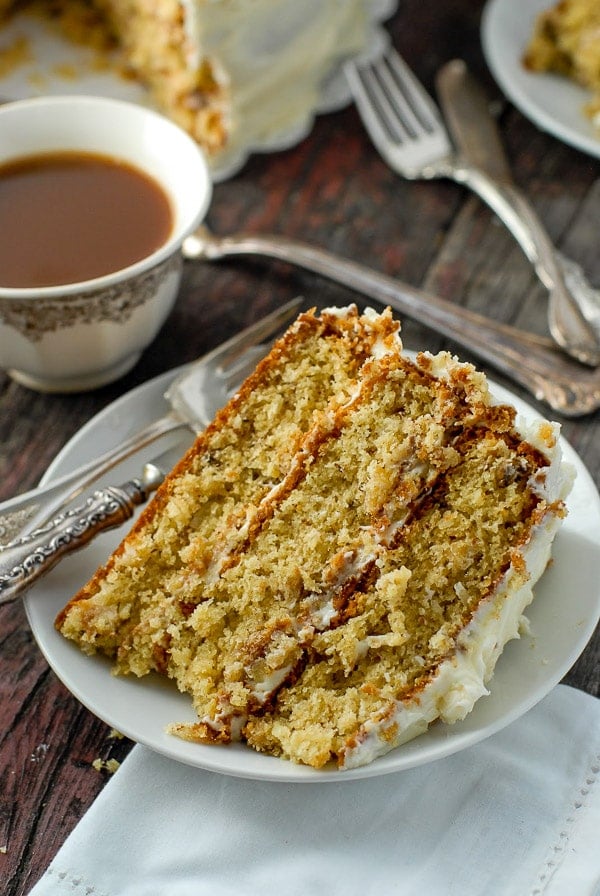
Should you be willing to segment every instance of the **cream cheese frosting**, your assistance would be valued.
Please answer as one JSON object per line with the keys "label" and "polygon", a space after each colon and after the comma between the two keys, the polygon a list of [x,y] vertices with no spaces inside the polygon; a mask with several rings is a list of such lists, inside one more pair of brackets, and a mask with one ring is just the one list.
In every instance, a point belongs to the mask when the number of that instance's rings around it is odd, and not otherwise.
{"label": "cream cheese frosting", "polygon": [[206,62],[220,89],[220,97],[212,100],[221,115],[227,138],[225,152],[230,155],[240,148],[258,146],[278,136],[287,134],[290,142],[306,126],[317,106],[324,81],[334,66],[346,57],[356,54],[365,48],[371,22],[379,5],[368,0],[304,0],[300,3],[294,0],[238,0],[182,0],[186,38],[186,60],[191,72]]}

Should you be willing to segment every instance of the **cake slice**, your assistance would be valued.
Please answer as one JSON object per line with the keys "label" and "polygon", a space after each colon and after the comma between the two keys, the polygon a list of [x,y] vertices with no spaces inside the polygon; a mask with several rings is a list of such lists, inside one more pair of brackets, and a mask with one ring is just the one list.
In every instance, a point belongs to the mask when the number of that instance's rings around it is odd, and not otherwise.
{"label": "cake slice", "polygon": [[363,764],[424,731],[437,717],[449,723],[463,718],[483,694],[505,642],[518,635],[522,614],[549,559],[552,540],[563,515],[571,475],[561,464],[557,425],[542,421],[518,430],[514,408],[494,402],[483,375],[445,353],[407,358],[390,312],[359,314],[355,307],[302,314],[170,475],[142,516],[106,564],[63,610],[56,621],[60,631],[86,651],[111,655],[117,673],[143,675],[153,670],[172,678],[193,701],[198,722],[170,726],[172,734],[207,745],[242,739],[254,748],[319,768],[335,761],[342,769]]}
{"label": "cake slice", "polygon": [[525,53],[523,61],[526,68],[539,72],[551,72],[568,77],[593,93],[592,97],[585,110],[591,118],[600,113],[600,4],[595,0],[561,0],[539,14]]}

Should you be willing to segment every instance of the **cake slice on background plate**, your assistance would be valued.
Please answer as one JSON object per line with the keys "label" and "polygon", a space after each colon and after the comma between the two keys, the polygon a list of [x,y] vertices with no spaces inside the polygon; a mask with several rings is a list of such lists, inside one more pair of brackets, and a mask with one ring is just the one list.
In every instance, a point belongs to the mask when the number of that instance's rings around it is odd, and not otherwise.
{"label": "cake slice on background plate", "polygon": [[523,59],[525,67],[531,71],[555,73],[567,77],[594,93],[584,111],[600,126],[600,4],[595,0],[561,0],[537,15],[533,33],[530,38]]}
{"label": "cake slice on background plate", "polygon": [[302,314],[174,469],[133,528],[107,562],[57,616],[57,628],[84,651],[112,656],[116,673],[142,676],[153,670],[172,678],[193,701],[198,722],[170,725],[172,734],[207,745],[243,740],[252,748],[318,768],[334,762],[343,769],[362,765],[425,731],[436,718],[451,723],[464,718],[483,694],[506,641],[517,636],[535,584],[546,568],[573,475],[561,461],[558,426],[543,420],[521,424],[513,407],[495,402],[483,374],[447,354],[406,356],[390,310],[379,314],[350,307]]}

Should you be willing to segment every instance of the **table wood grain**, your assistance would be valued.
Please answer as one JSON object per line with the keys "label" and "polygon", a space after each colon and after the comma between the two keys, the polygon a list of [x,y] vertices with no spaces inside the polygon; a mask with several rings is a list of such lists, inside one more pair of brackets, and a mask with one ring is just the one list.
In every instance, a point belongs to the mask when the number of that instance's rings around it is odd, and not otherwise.
{"label": "table wood grain", "polygon": [[[294,148],[269,156],[254,156],[239,174],[216,188],[207,223],[218,233],[274,231],[321,245],[492,317],[545,333],[546,296],[520,250],[488,209],[460,187],[447,181],[409,183],[390,172],[372,147],[353,107],[318,118],[310,135]],[[94,769],[95,758],[123,760],[132,743],[111,737],[109,729],[78,704],[53,675],[35,644],[20,603],[0,607],[0,891],[8,896],[27,894],[107,780],[107,772]],[[27,390],[0,372],[0,500],[34,486],[58,450],[95,414],[128,390],[171,368],[196,357],[293,296],[303,295],[306,307],[366,302],[350,291],[283,264],[256,260],[186,264],[181,294],[160,334],[131,373],[113,385],[79,395],[43,395]],[[389,28],[395,45],[432,92],[436,69],[453,57],[463,57],[492,95],[515,178],[529,195],[557,245],[583,265],[595,285],[600,285],[600,256],[597,237],[600,208],[600,163],[541,132],[501,97],[484,63],[479,36],[481,4],[466,0],[445,4],[430,0],[402,0]],[[583,459],[596,483],[600,482],[600,413],[585,418],[562,421],[564,435]],[[596,634],[564,681],[598,697],[600,632]],[[402,333],[407,347],[437,349],[457,346],[431,333],[423,322],[404,320]],[[501,383],[512,384],[488,370]],[[514,390],[535,405],[521,389]]]}

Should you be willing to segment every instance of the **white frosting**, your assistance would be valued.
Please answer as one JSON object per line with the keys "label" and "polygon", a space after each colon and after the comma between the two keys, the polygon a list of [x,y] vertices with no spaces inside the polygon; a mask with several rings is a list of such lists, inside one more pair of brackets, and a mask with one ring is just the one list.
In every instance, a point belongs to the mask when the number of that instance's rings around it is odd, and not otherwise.
{"label": "white frosting", "polygon": [[352,304],[347,306],[333,306],[327,307],[322,310],[321,314],[344,320],[349,318],[356,309],[356,305]]}
{"label": "white frosting", "polygon": [[243,0],[182,0],[188,46],[187,61],[190,69],[194,71],[205,58],[209,61],[225,95],[226,126],[228,133],[227,152],[239,145],[246,147],[262,144],[272,134],[283,133],[310,115],[316,106],[322,82],[336,62],[363,49],[367,38],[372,0],[301,0],[252,0],[251,4]]}
{"label": "white frosting", "polygon": [[337,619],[339,611],[335,607],[336,589],[345,582],[355,577],[359,577],[363,571],[376,561],[377,555],[372,549],[358,545],[353,549],[347,551],[344,556],[344,561],[338,570],[335,580],[331,584],[329,590],[320,593],[314,592],[308,595],[305,600],[310,609],[305,625],[298,634],[299,639],[306,639],[316,631],[324,631],[330,628]]}
{"label": "white frosting", "polygon": [[[560,519],[550,510],[532,532],[529,541],[520,551],[526,570],[525,577],[513,565],[507,572],[493,595],[482,604],[460,636],[456,652],[439,666],[434,677],[417,698],[405,703],[398,701],[385,720],[367,722],[359,734],[356,745],[346,749],[342,768],[346,769],[365,765],[392,749],[424,732],[432,721],[439,719],[450,724],[465,718],[479,698],[489,693],[486,687],[506,642],[518,637],[523,627],[523,612],[533,599],[533,587],[543,573],[549,561],[553,539],[560,524]],[[573,471],[568,465],[562,464],[557,425],[538,421],[522,426],[521,433],[530,443],[543,450],[550,462],[545,483],[531,483],[550,502],[564,500],[573,485]],[[393,727],[397,728],[393,739],[385,739],[384,734]]]}
{"label": "white frosting", "polygon": [[292,664],[287,664],[275,670],[269,676],[261,681],[253,682],[253,686],[251,690],[252,694],[261,704],[266,702],[269,697],[275,692],[286,679],[291,672],[293,668]]}

